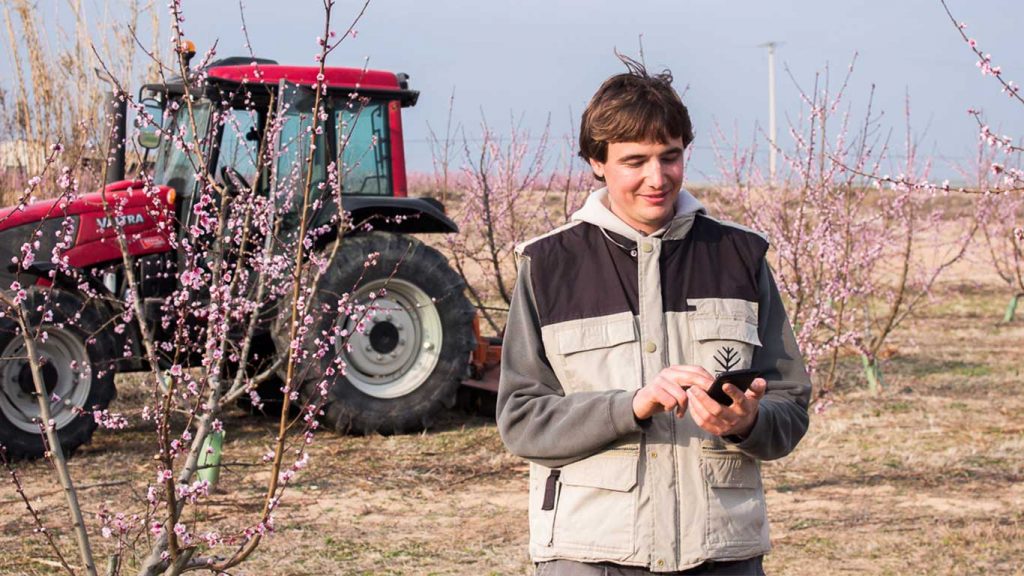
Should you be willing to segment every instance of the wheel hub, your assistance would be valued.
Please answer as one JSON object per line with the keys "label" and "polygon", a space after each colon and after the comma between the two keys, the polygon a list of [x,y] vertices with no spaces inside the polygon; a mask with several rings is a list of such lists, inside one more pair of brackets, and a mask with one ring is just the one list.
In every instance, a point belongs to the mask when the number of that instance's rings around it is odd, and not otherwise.
{"label": "wheel hub", "polygon": [[366,302],[371,294],[386,290],[388,295],[378,297],[368,303],[366,316],[360,320],[365,323],[365,329],[361,333],[357,330],[358,322],[350,320],[346,326],[351,335],[345,347],[339,343],[338,353],[343,354],[348,365],[345,376],[350,383],[362,392],[376,398],[396,398],[414,391],[428,378],[437,362],[443,339],[440,317],[433,301],[419,286],[403,279],[392,278],[369,283],[355,294],[356,302]]}
{"label": "wheel hub", "polygon": [[[48,395],[53,393],[56,388],[59,377],[58,371],[45,357],[41,363],[40,370],[43,380],[45,389]],[[35,385],[33,380],[30,363],[24,362],[18,372],[17,380],[20,388],[24,394],[31,395],[35,394]]]}
{"label": "wheel hub", "polygon": [[[47,340],[36,341],[36,351],[40,358],[40,371],[49,402],[51,416],[58,430],[79,416],[79,409],[86,406],[92,382],[91,368],[88,353],[82,338],[76,333],[68,329],[46,326]],[[0,363],[0,410],[9,422],[19,429],[31,433],[39,433],[40,409],[24,342],[20,337],[13,337],[0,353],[0,357],[6,360]]]}
{"label": "wheel hub", "polygon": [[377,352],[381,354],[389,354],[398,346],[400,341],[398,328],[390,322],[383,322],[375,325],[370,331],[369,338],[371,347]]}
{"label": "wheel hub", "polygon": [[369,313],[367,329],[362,333],[355,331],[350,340],[352,349],[347,358],[354,369],[371,378],[384,379],[398,371],[415,355],[417,343],[418,322],[403,303],[391,298],[377,298]]}

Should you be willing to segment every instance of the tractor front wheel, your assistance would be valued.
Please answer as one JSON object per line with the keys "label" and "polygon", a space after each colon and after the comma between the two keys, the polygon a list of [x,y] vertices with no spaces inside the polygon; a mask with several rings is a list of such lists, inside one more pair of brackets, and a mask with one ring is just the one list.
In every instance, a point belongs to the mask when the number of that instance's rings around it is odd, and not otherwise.
{"label": "tractor front wheel", "polygon": [[[116,394],[114,382],[115,366],[114,360],[115,340],[105,324],[105,319],[98,306],[88,304],[72,293],[55,289],[47,292],[32,291],[22,305],[25,312],[39,358],[41,375],[49,403],[49,411],[65,454],[69,456],[81,445],[88,442],[97,426],[92,411],[106,409]],[[6,448],[8,456],[17,459],[39,458],[46,453],[37,392],[30,368],[25,340],[10,310],[0,321],[0,443]]]}

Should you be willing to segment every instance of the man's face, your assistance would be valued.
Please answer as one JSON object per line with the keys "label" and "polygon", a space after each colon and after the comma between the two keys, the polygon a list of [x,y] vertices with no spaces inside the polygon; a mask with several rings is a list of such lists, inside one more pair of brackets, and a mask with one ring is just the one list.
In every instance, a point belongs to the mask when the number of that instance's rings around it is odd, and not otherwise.
{"label": "man's face", "polygon": [[675,138],[665,143],[637,142],[608,143],[606,163],[590,159],[591,166],[595,174],[605,178],[611,211],[631,227],[647,234],[653,233],[672,219],[683,176],[683,147],[681,138]]}

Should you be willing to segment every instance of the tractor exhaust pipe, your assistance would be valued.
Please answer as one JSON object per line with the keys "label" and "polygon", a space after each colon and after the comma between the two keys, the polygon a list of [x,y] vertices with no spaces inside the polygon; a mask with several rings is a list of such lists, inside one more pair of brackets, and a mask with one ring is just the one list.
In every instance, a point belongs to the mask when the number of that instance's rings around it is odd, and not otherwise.
{"label": "tractor exhaust pipe", "polygon": [[125,179],[126,123],[127,101],[116,88],[106,94],[105,117],[109,123],[109,138],[106,157],[106,184]]}

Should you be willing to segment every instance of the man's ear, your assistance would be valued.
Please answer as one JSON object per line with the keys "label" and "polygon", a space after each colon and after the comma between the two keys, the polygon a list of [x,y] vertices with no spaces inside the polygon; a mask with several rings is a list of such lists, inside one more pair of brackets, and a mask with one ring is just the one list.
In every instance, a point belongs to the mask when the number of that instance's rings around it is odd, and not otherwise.
{"label": "man's ear", "polygon": [[605,171],[605,163],[599,161],[593,158],[589,158],[588,161],[590,165],[595,176],[599,179],[603,179]]}

